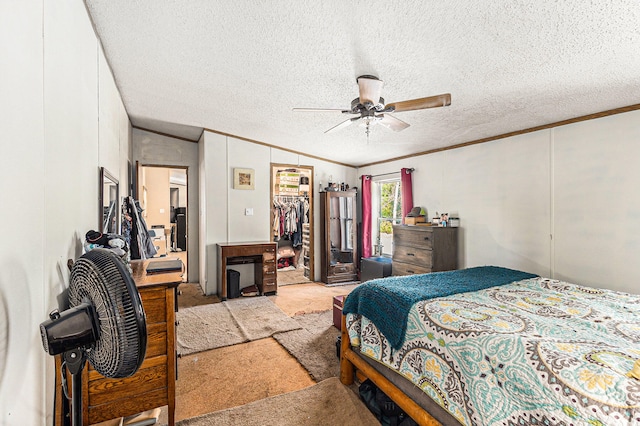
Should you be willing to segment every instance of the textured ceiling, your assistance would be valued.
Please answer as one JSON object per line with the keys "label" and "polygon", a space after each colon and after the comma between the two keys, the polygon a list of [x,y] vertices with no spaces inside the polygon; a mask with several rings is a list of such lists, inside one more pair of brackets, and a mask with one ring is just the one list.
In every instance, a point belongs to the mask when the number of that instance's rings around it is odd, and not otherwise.
{"label": "textured ceiling", "polygon": [[[640,4],[637,0],[601,1],[502,0],[489,2],[404,0],[398,1],[291,0],[287,1],[135,0],[85,0],[133,125],[189,138],[202,127],[349,164],[359,165],[470,141],[620,107],[640,103]],[[398,133],[376,125],[368,141],[363,128],[355,125],[327,135],[323,132],[347,118],[339,112],[293,112],[294,107],[348,108],[358,93],[356,76],[370,73],[385,81],[382,94],[387,103],[451,92],[452,103],[450,107],[395,113],[412,126]]]}

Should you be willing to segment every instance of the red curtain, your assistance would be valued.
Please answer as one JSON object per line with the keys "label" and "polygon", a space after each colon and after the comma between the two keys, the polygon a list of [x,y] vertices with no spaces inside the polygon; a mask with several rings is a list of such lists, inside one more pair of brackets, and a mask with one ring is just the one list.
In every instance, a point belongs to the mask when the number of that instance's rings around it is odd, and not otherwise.
{"label": "red curtain", "polygon": [[362,201],[362,257],[367,258],[371,257],[372,246],[371,235],[372,206],[371,205],[371,175],[361,175]]}
{"label": "red curtain", "polygon": [[401,210],[402,214],[402,224],[404,224],[406,215],[410,212],[413,207],[412,182],[412,175],[413,169],[401,168],[401,180],[402,202]]}

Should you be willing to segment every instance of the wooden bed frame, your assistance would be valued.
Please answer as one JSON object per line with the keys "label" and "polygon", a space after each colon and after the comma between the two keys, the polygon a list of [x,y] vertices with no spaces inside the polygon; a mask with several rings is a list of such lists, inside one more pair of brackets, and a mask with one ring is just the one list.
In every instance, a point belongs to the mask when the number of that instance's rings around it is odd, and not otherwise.
{"label": "wooden bed frame", "polygon": [[340,380],[345,385],[351,385],[354,381],[355,368],[361,372],[361,373],[372,381],[403,410],[415,421],[420,425],[429,426],[440,426],[441,424],[403,392],[380,373],[372,367],[357,354],[352,350],[346,325],[346,317],[343,313],[341,327],[341,345],[340,368]]}

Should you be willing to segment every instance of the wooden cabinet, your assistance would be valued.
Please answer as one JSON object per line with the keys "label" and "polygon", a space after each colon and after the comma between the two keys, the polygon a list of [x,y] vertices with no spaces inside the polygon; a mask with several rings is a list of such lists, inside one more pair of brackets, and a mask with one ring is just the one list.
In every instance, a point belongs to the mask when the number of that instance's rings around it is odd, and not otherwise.
{"label": "wooden cabinet", "polygon": [[[149,260],[131,262],[133,278],[140,294],[146,317],[147,333],[147,348],[143,363],[135,374],[127,378],[116,379],[104,378],[87,363],[82,374],[82,388],[83,424],[88,425],[104,421],[132,415],[159,407],[168,406],[168,425],[175,425],[175,386],[177,370],[175,308],[176,310],[176,288],[182,281],[182,272],[173,272],[148,275],[145,270]],[[54,425],[60,426],[68,424],[65,417],[69,410],[61,388],[60,374],[61,368],[61,355],[56,357],[56,389]],[[66,380],[71,391],[71,375],[67,374]]]}
{"label": "wooden cabinet", "polygon": [[393,262],[392,271],[393,275],[407,275],[452,270],[457,269],[457,228],[445,227],[393,225]]}
{"label": "wooden cabinet", "polygon": [[358,257],[357,250],[357,220],[356,191],[332,192],[320,192],[321,206],[321,232],[322,236],[321,247],[321,280],[328,284],[358,280],[357,261]]}

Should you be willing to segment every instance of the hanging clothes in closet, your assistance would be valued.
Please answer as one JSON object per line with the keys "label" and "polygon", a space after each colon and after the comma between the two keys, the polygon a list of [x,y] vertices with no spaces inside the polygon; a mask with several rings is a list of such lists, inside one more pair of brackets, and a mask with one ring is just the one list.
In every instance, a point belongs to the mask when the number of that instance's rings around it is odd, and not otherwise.
{"label": "hanging clothes in closet", "polygon": [[274,219],[272,228],[273,232],[274,240],[278,241],[282,239],[291,240],[294,249],[302,245],[302,224],[309,223],[309,211],[310,207],[308,197],[304,196],[291,196],[275,195],[273,201],[273,215]]}

